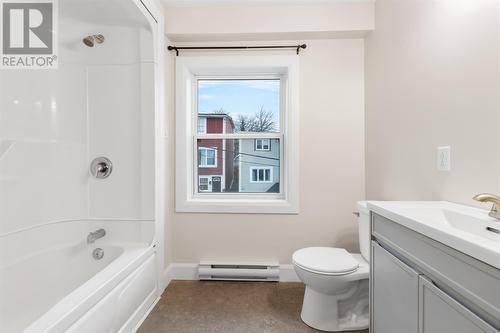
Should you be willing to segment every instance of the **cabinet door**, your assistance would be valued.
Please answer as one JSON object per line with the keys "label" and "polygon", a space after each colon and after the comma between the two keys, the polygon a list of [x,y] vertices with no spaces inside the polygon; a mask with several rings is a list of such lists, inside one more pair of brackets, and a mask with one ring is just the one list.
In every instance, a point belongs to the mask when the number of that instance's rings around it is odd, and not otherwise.
{"label": "cabinet door", "polygon": [[499,332],[440,289],[424,276],[420,276],[419,288],[420,298],[419,321],[419,333],[483,333],[481,332],[495,333]]}
{"label": "cabinet door", "polygon": [[372,317],[371,329],[371,333],[418,333],[418,300],[419,286],[418,273],[398,259],[375,242],[372,242],[371,275],[371,319]]}

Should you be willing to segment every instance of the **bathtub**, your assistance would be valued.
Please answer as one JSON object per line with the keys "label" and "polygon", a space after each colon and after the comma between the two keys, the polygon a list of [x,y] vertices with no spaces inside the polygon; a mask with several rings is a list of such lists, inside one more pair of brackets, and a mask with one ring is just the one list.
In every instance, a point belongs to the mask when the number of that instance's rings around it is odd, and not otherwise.
{"label": "bathtub", "polygon": [[[153,221],[95,220],[78,220],[76,221],[62,221],[15,232],[0,236],[0,329],[1,333],[82,332],[132,332],[157,299],[156,260],[155,246],[152,242],[154,225]],[[106,236],[88,245],[86,239],[87,234],[100,228],[106,229]],[[101,259],[94,259],[93,252],[98,247],[105,253]]]}

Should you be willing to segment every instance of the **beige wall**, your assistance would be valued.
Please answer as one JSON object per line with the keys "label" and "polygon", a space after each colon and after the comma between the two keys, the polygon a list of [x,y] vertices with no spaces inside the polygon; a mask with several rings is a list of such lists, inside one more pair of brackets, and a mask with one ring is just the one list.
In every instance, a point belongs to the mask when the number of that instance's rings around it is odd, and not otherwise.
{"label": "beige wall", "polygon": [[293,251],[304,246],[340,246],[352,251],[358,251],[356,221],[352,213],[355,209],[355,201],[364,198],[364,117],[363,84],[363,40],[359,39],[344,40],[308,40],[308,49],[300,54],[300,167],[301,213],[297,215],[178,214],[173,211],[174,189],[174,143],[173,70],[174,54],[167,54],[167,91],[169,130],[169,142],[167,156],[169,163],[168,205],[170,213],[167,219],[167,262],[197,262],[202,259],[235,260],[278,260],[283,264],[290,263]]}
{"label": "beige wall", "polygon": [[206,41],[221,40],[232,41],[245,39],[250,40],[275,39],[308,39],[313,38],[317,39],[344,36],[361,36],[367,31],[373,29],[373,1],[369,0],[348,2],[334,2],[330,4],[288,5],[261,5],[235,6],[175,7],[167,8],[165,15],[166,31],[170,37],[176,41]]}
{"label": "beige wall", "polygon": [[[371,199],[390,200],[446,200],[472,204],[471,198],[474,194],[485,191],[500,193],[500,177],[499,40],[499,1],[493,0],[377,0],[375,15],[376,30],[368,35],[366,42],[365,66],[366,70],[366,159],[367,197]],[[452,155],[452,170],[448,174],[436,171],[436,148],[440,145],[451,145]]]}

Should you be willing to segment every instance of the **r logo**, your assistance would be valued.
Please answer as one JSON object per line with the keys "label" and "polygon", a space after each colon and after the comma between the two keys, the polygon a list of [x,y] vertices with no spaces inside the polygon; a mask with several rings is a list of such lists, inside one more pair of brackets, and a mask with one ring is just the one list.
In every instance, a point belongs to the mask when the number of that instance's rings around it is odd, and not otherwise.
{"label": "r logo", "polygon": [[54,30],[53,3],[47,2],[35,2],[31,3],[11,2],[3,2],[2,13],[3,34],[2,38],[3,54],[8,55],[35,54],[39,55],[46,54],[52,54],[54,47],[54,39],[53,34]]}

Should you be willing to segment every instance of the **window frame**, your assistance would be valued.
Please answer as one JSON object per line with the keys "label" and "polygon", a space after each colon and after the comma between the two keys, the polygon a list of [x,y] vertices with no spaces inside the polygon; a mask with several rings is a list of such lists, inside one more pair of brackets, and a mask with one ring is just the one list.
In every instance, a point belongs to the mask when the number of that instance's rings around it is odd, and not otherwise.
{"label": "window frame", "polygon": [[[203,129],[205,129],[201,132],[199,131],[200,129],[199,124],[198,122],[197,125],[197,133],[200,134],[206,134],[207,132],[207,117],[202,117],[204,116],[200,117],[199,118],[203,119]],[[199,122],[199,119],[197,121]]]}
{"label": "window frame", "polygon": [[[258,213],[297,214],[299,210],[299,182],[295,181],[299,176],[298,105],[299,84],[298,57],[294,56],[200,56],[193,57],[185,56],[177,58],[176,68],[176,212],[237,213]],[[281,90],[280,133],[271,133],[198,134],[197,91],[199,79],[264,79],[279,78]],[[198,180],[197,164],[198,166],[197,139],[259,139],[270,139],[280,139],[280,193],[197,193]]]}
{"label": "window frame", "polygon": [[[228,134],[224,124],[222,133],[212,134],[201,134],[196,131],[193,135],[193,140],[195,147],[198,140],[252,140],[265,139],[269,140],[269,146],[273,138],[280,141],[280,176],[279,183],[283,183],[283,145],[284,139],[283,126],[283,122],[285,110],[286,96],[285,84],[286,77],[281,74],[276,74],[248,74],[226,75],[222,74],[212,75],[193,75],[193,81],[194,97],[192,114],[192,120],[194,121],[193,128],[198,127],[198,86],[198,81],[203,80],[280,80],[280,100],[279,123],[279,131],[273,132],[245,132]],[[281,185],[279,193],[271,193],[263,192],[259,193],[237,192],[201,192],[197,191],[198,168],[195,168],[193,174],[193,184],[194,198],[201,198],[209,196],[251,196],[253,197],[261,195],[267,199],[282,199],[284,196]],[[225,171],[223,166],[223,173]]]}
{"label": "window frame", "polygon": [[[257,151],[271,151],[271,140],[269,139],[255,139],[254,142],[254,150]],[[267,149],[264,148],[264,140],[267,140]],[[261,142],[261,148],[258,148],[258,143],[256,143],[260,140]]]}
{"label": "window frame", "polygon": [[[199,168],[217,168],[218,166],[218,154],[217,150],[219,150],[215,147],[212,147],[198,146],[198,152],[201,150],[214,151],[214,164],[199,164],[201,161],[197,159],[198,167]],[[200,152],[198,156],[202,156]],[[207,158],[207,163],[208,161],[208,156]]]}
{"label": "window frame", "polygon": [[[257,167],[253,166],[249,168],[250,173],[249,178],[250,183],[261,184],[266,184],[273,183],[273,167],[269,167],[261,166]],[[260,181],[258,178],[259,178],[259,174],[257,173],[257,180],[253,180],[253,171],[255,170],[258,172],[263,169],[263,172],[264,180]],[[269,180],[265,180],[265,171],[269,169]]]}
{"label": "window frame", "polygon": [[[211,192],[211,188],[210,183],[212,176],[208,175],[201,175],[200,174],[199,179],[203,178],[207,179],[207,190],[203,191],[200,192]],[[197,186],[200,186],[200,182],[198,182],[199,185]]]}

